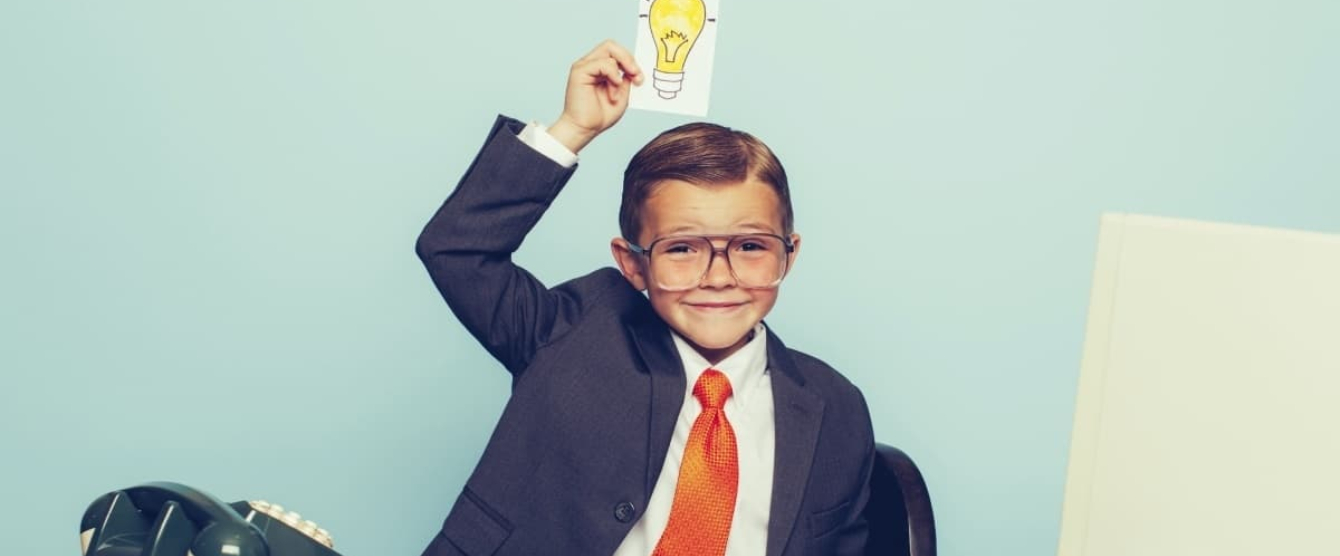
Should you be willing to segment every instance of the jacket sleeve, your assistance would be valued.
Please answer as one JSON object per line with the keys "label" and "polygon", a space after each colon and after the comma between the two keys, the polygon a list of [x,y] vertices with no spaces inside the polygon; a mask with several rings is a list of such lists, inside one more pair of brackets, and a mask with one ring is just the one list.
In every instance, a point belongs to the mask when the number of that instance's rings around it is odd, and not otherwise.
{"label": "jacket sleeve", "polygon": [[622,278],[608,271],[570,281],[552,289],[512,261],[512,256],[576,169],[563,167],[529,147],[516,136],[523,127],[520,122],[499,115],[483,147],[455,189],[424,228],[416,243],[416,251],[445,301],[469,332],[516,377],[521,375],[537,349],[570,328],[588,306],[612,285],[611,277]]}

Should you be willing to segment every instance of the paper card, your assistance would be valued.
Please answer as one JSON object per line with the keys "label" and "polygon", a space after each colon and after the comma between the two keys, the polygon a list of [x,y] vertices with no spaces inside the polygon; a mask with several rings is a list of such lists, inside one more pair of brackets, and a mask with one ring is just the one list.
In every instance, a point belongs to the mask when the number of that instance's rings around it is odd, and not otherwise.
{"label": "paper card", "polygon": [[632,88],[630,108],[704,117],[707,113],[715,50],[719,0],[639,0],[639,13],[634,57],[647,76],[642,86]]}

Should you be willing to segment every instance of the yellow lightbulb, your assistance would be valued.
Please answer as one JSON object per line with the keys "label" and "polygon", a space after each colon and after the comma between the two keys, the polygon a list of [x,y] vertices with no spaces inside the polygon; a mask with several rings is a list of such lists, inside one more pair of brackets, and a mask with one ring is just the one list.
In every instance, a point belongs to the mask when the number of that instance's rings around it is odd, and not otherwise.
{"label": "yellow lightbulb", "polygon": [[703,0],[656,0],[650,5],[648,17],[650,28],[657,52],[657,60],[653,78],[653,86],[662,98],[674,99],[682,88],[684,64],[706,21],[706,7]]}

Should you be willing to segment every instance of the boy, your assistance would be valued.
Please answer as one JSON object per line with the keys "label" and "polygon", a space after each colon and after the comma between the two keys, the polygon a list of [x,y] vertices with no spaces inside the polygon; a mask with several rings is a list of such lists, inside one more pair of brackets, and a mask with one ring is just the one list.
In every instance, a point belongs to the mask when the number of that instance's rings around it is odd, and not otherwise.
{"label": "boy", "polygon": [[762,322],[799,250],[784,170],[768,148],[748,134],[709,124],[690,124],[663,133],[634,156],[625,174],[620,236],[610,243],[619,270],[602,269],[549,289],[510,259],[574,170],[577,152],[620,119],[627,107],[630,87],[643,81],[643,73],[626,50],[608,40],[572,66],[562,116],[548,129],[500,117],[470,169],[418,238],[417,250],[441,294],[464,325],[513,375],[513,393],[478,465],[424,555],[735,556],[861,555],[867,530],[863,517],[874,450],[868,410],[859,391],[822,361],[788,349]]}

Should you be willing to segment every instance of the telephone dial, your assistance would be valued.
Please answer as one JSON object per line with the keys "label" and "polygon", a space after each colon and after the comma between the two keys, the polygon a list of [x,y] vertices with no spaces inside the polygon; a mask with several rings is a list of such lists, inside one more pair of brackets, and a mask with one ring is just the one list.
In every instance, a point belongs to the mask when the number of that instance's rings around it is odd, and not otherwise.
{"label": "telephone dial", "polygon": [[182,484],[167,482],[153,482],[109,493],[96,499],[84,514],[80,529],[83,556],[337,556],[329,533],[281,506],[263,501],[244,501],[227,504],[207,494]]}

